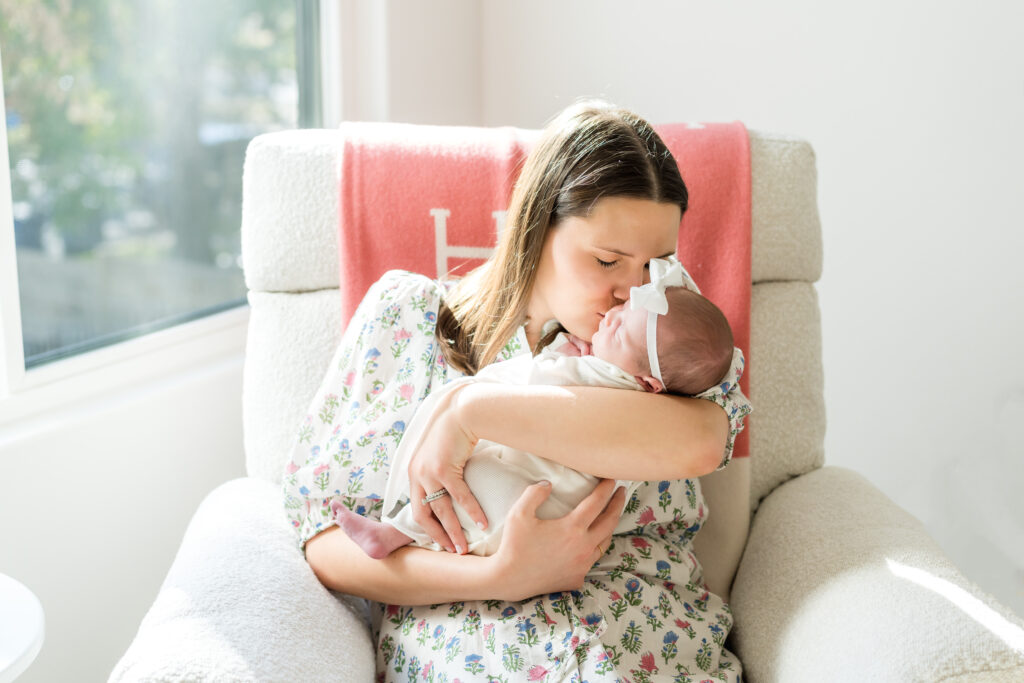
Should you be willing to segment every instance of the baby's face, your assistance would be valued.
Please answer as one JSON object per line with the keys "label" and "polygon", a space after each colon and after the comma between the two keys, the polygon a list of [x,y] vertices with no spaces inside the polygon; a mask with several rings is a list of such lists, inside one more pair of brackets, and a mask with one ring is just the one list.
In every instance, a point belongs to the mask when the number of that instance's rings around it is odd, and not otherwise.
{"label": "baby's face", "polygon": [[646,324],[648,311],[644,309],[632,310],[627,303],[615,306],[606,312],[591,340],[591,350],[594,355],[619,367],[630,374],[642,376],[650,373],[646,345]]}

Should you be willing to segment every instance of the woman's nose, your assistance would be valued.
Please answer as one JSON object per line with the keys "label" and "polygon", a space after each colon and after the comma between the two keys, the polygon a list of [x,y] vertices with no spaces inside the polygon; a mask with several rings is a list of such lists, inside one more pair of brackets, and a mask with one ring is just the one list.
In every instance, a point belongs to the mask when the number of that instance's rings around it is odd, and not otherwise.
{"label": "woman's nose", "polygon": [[613,293],[617,303],[623,303],[629,300],[631,287],[641,286],[649,281],[649,273],[645,264],[640,264],[639,268],[626,273],[623,279],[618,282]]}

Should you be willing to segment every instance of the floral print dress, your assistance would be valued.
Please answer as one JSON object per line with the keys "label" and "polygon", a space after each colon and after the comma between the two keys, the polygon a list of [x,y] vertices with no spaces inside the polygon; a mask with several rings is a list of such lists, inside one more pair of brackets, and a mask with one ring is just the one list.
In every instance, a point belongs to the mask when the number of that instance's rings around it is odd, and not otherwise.
{"label": "floral print dress", "polygon": [[[425,606],[375,605],[378,680],[435,682],[526,681],[742,681],[740,660],[723,646],[734,621],[728,605],[706,588],[701,567],[692,550],[692,540],[708,516],[698,479],[643,482],[625,506],[622,519],[630,521],[628,533],[617,535],[603,557],[590,570],[582,590],[549,594],[517,602],[487,600]],[[432,389],[463,375],[447,364],[435,344],[434,331],[439,303],[449,284],[397,269],[384,274],[368,291],[345,332],[293,444],[283,478],[284,508],[303,551],[307,540],[334,524],[329,505],[336,499],[358,513],[379,520],[392,457],[415,410]],[[719,470],[729,464],[734,439],[751,407],[738,386],[743,367],[743,355],[737,352],[731,370],[720,386],[699,395],[725,408],[730,421],[730,437]],[[519,329],[495,363],[529,351],[523,327]]]}

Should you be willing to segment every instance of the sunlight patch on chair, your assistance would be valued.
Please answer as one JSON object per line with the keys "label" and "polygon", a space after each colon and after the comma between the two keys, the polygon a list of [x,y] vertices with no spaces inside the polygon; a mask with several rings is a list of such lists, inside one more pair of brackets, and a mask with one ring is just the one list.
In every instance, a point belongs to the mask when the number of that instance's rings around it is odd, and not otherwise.
{"label": "sunlight patch on chair", "polygon": [[927,572],[890,559],[885,560],[894,575],[909,580],[946,598],[970,617],[1001,639],[1010,647],[1024,654],[1024,630],[1009,621],[993,609],[961,587]]}

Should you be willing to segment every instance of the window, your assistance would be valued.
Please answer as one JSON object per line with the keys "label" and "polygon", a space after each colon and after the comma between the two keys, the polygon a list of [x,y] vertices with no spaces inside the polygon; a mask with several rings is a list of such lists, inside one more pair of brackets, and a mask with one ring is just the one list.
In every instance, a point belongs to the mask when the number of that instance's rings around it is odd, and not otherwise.
{"label": "window", "polygon": [[[246,303],[239,240],[242,167],[246,145],[255,135],[298,126],[300,80],[296,65],[297,31],[312,30],[302,24],[302,4],[265,0],[146,0],[53,0],[46,2],[0,0],[0,44],[22,334],[26,369]],[[318,93],[303,92],[303,101],[318,100]]]}

